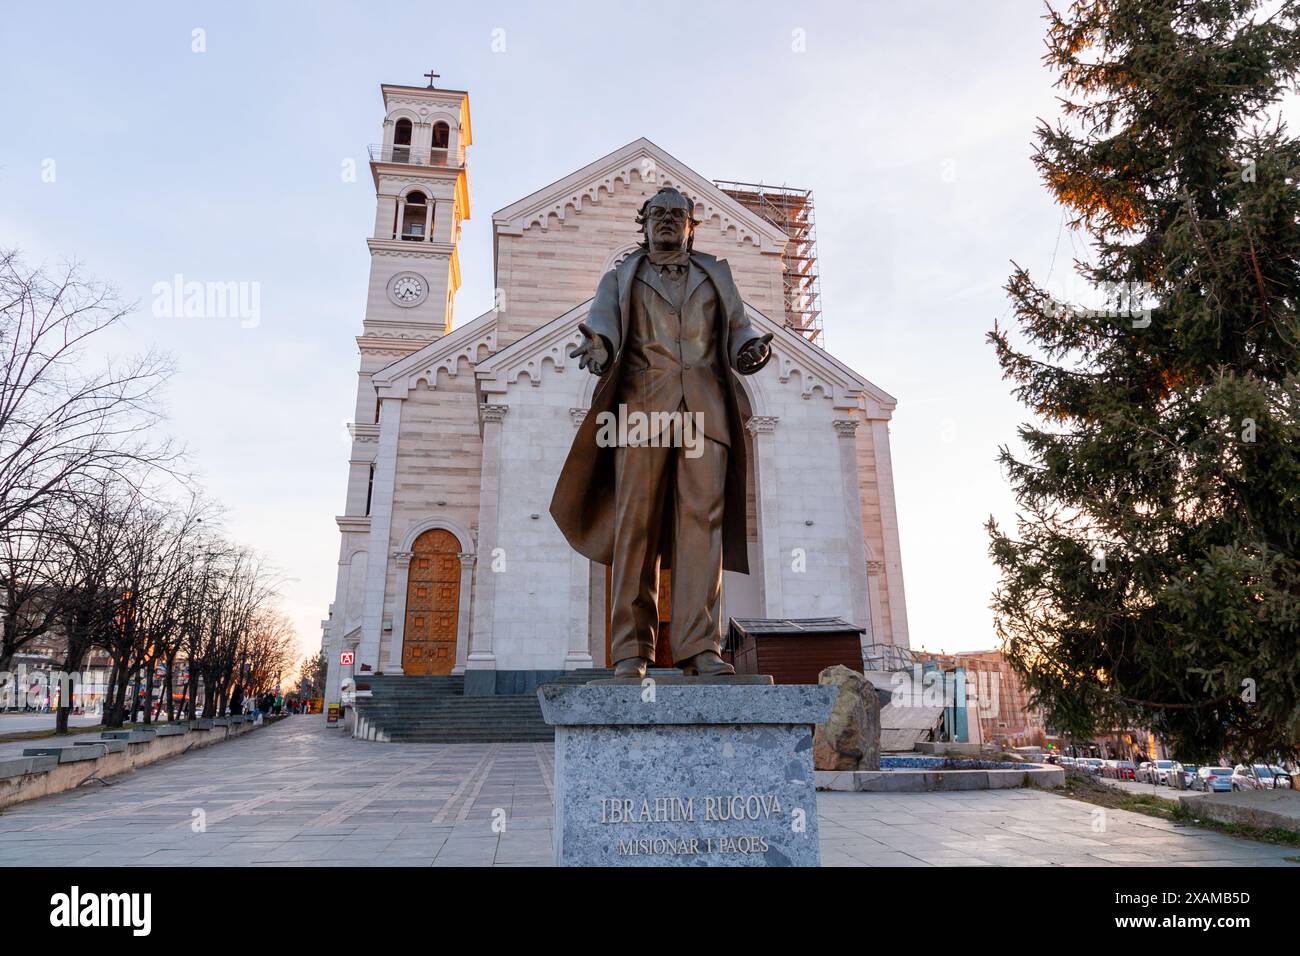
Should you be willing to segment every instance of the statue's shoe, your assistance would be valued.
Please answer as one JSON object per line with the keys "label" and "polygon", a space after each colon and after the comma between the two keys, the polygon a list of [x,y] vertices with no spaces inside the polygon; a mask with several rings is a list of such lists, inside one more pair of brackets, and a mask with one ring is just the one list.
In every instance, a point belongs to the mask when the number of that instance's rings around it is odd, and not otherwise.
{"label": "statue's shoe", "polygon": [[709,650],[697,654],[681,664],[682,673],[686,676],[734,676],[736,672],[733,666],[722,659],[716,651]]}
{"label": "statue's shoe", "polygon": [[645,677],[649,662],[645,659],[635,657],[621,660],[616,663],[614,673],[614,678],[635,678],[640,679]]}

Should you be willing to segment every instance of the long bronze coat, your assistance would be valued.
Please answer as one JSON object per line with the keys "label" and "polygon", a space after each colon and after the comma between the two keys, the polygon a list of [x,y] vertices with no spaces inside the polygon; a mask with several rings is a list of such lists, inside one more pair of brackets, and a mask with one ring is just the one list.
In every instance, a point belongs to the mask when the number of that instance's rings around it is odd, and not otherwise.
{"label": "long bronze coat", "polygon": [[[614,447],[599,447],[596,441],[601,411],[617,412],[618,385],[629,323],[631,288],[646,251],[636,250],[602,278],[585,323],[612,347],[612,360],[597,385],[589,411],[575,437],[554,492],[549,511],[572,548],[590,559],[605,565],[612,564],[614,541]],[[736,395],[737,384],[729,373],[723,383],[731,438],[726,481],[723,523],[723,565],[726,570],[748,573],[746,542],[746,462],[743,423]],[[691,261],[705,272],[717,292],[719,325],[716,333],[722,368],[733,368],[744,344],[761,336],[750,324],[727,262],[697,251],[690,252]],[[661,546],[661,566],[668,567],[670,542],[665,539]]]}

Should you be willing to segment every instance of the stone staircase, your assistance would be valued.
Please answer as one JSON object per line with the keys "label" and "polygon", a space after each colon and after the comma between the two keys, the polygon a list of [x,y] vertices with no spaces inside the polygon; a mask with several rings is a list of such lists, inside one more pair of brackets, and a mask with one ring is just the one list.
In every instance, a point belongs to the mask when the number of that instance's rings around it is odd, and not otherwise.
{"label": "stone staircase", "polygon": [[[553,741],[554,729],[544,722],[536,693],[465,697],[463,676],[418,677],[377,675],[362,680],[369,685],[372,697],[357,697],[357,736],[382,741],[422,743],[452,743]],[[547,683],[584,684],[593,679],[612,676],[612,669],[586,669],[568,672]]]}

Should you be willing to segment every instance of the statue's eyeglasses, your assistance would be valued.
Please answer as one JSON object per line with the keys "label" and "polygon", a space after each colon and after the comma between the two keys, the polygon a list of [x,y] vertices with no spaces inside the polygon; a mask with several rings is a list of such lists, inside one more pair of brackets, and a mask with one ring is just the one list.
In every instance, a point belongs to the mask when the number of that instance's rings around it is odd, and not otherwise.
{"label": "statue's eyeglasses", "polygon": [[681,209],[669,209],[662,207],[651,207],[647,213],[647,218],[658,221],[668,219],[678,222],[685,222],[688,216],[687,210]]}

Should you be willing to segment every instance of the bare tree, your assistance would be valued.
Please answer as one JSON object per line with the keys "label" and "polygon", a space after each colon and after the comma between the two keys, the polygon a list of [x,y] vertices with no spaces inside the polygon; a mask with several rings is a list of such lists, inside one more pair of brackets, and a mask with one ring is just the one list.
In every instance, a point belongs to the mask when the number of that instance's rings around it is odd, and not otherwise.
{"label": "bare tree", "polygon": [[75,264],[52,276],[40,269],[28,269],[14,251],[0,251],[0,535],[22,517],[51,499],[67,494],[78,479],[174,463],[177,453],[167,440],[157,440],[151,432],[160,415],[156,400],[160,386],[170,372],[169,360],[154,351],[122,362],[93,362],[93,347],[128,314],[110,287],[86,278]]}
{"label": "bare tree", "polygon": [[[99,358],[110,332],[128,313],[109,286],[85,278],[74,264],[57,273],[26,267],[16,253],[0,250],[0,616],[0,671],[7,671],[16,652],[50,634],[64,641],[62,674],[78,674],[91,647],[102,647],[113,661],[104,722],[114,727],[136,717],[143,701],[145,722],[152,720],[155,676],[160,673],[169,719],[175,715],[176,675],[185,673],[181,709],[193,718],[202,695],[202,716],[216,716],[249,689],[258,690],[292,666],[293,628],[273,610],[275,583],[255,554],[229,542],[203,522],[214,510],[193,493],[180,507],[157,487],[170,477],[189,483],[176,469],[181,454],[168,440],[155,437],[160,415],[157,397],[171,364],[155,351],[124,361]],[[66,733],[73,695],[60,691],[56,731]]]}
{"label": "bare tree", "polygon": [[66,561],[64,533],[73,508],[67,500],[58,500],[19,516],[0,538],[0,671],[9,672],[14,656],[31,643],[56,632],[61,605],[66,594],[69,566]]}
{"label": "bare tree", "polygon": [[296,652],[295,630],[287,617],[280,612],[267,609],[257,615],[245,637],[243,656],[246,663],[244,675],[246,693],[251,697],[274,691],[282,678],[292,675],[295,666]]}
{"label": "bare tree", "polygon": [[[83,481],[72,501],[77,503],[69,515],[61,537],[67,570],[64,592],[59,602],[59,626],[66,642],[61,672],[69,675],[79,672],[90,648],[110,642],[120,608],[120,593],[116,587],[117,552],[121,545],[126,524],[124,519],[131,497],[124,495],[121,481],[98,482]],[[66,733],[72,701],[69,694],[60,693],[56,722],[57,733]]]}

